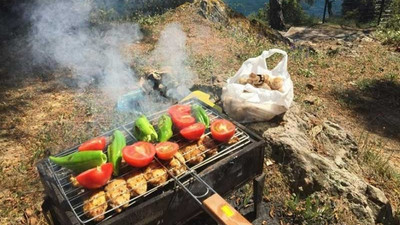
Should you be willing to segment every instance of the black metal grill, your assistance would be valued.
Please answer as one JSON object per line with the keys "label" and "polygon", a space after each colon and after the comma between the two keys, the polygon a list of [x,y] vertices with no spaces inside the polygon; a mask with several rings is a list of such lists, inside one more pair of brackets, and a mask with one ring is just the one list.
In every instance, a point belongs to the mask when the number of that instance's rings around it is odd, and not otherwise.
{"label": "black metal grill", "polygon": [[[205,174],[211,175],[213,171],[217,173],[217,168],[212,169],[214,165],[219,164],[225,159],[236,160],[243,150],[258,155],[256,159],[251,159],[255,164],[248,167],[249,171],[242,171],[247,169],[237,165],[232,167],[232,171],[226,172],[226,174],[237,172],[236,177],[231,177],[232,181],[226,183],[223,193],[233,188],[240,183],[252,178],[257,174],[261,174],[262,168],[263,156],[262,142],[259,137],[239,124],[235,123],[237,127],[235,134],[239,141],[231,145],[221,144],[218,145],[218,153],[205,159],[201,162],[192,166],[186,166],[186,171],[175,178],[158,159],[154,159],[160,166],[164,167],[169,175],[170,179],[158,186],[149,188],[144,194],[134,197],[116,207],[108,207],[105,213],[105,218],[99,223],[112,223],[121,219],[128,218],[126,211],[130,211],[148,202],[156,203],[155,199],[160,196],[164,196],[172,191],[177,194],[185,189],[185,196],[193,198],[201,204],[200,199],[221,188],[213,186],[214,181],[202,181],[206,178]],[[45,159],[38,164],[39,172],[46,190],[46,194],[50,199],[54,214],[59,214],[56,219],[70,223],[84,224],[93,223],[95,218],[91,218],[86,215],[83,210],[83,201],[91,195],[92,191],[73,186],[70,180],[71,174],[69,170],[56,165],[47,159]],[[192,99],[182,104],[200,104],[206,109],[211,121],[225,117],[200,101],[196,99]],[[134,123],[129,123],[116,128],[124,133],[128,144],[133,144],[136,140],[131,133]],[[138,169],[128,166],[126,163],[121,169],[120,177],[124,177]],[[165,110],[148,116],[149,119],[153,124]],[[172,137],[172,141],[177,142],[184,142],[181,147],[191,144],[177,136]],[[148,213],[149,218],[157,219],[165,217],[164,213],[159,215],[154,213]],[[77,151],[77,146],[56,155],[61,156]],[[146,224],[146,218],[139,219],[140,217],[133,220],[133,224]],[[120,208],[128,203],[128,208],[123,210],[120,214],[114,210]],[[114,130],[110,130],[101,136],[111,136]],[[241,177],[240,173],[245,173],[245,177]],[[178,216],[174,219],[185,219]],[[193,206],[193,209],[198,209],[198,206]],[[54,212],[57,209],[61,212]],[[154,209],[159,208],[154,205]],[[203,153],[210,150],[206,149]],[[182,203],[187,204],[186,200]],[[209,131],[206,135],[210,135]],[[185,212],[190,211],[186,209]]]}

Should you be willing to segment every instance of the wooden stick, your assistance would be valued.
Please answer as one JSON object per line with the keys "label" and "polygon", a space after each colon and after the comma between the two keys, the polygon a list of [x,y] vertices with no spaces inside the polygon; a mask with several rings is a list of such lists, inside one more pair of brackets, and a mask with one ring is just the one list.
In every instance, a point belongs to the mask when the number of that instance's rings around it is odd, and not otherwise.
{"label": "wooden stick", "polygon": [[212,214],[219,224],[228,225],[251,225],[251,223],[245,218],[218,194],[214,194],[203,201],[203,204],[208,212]]}

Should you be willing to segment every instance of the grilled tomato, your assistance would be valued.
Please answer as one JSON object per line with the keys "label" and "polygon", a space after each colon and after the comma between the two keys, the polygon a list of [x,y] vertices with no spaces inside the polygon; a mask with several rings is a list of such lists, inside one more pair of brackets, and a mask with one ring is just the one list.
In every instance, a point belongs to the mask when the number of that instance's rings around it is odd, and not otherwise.
{"label": "grilled tomato", "polygon": [[170,142],[166,141],[168,142],[164,142],[157,144],[155,148],[156,150],[157,157],[163,160],[168,160],[172,158],[178,150],[179,149],[179,145],[176,143]]}
{"label": "grilled tomato", "polygon": [[185,139],[190,140],[198,140],[204,133],[206,128],[204,124],[199,122],[186,127],[180,131],[180,133]]}
{"label": "grilled tomato", "polygon": [[156,152],[155,149],[154,145],[148,142],[144,142],[140,141],[141,142],[137,142],[132,145],[127,146],[123,148],[122,153],[124,160],[130,165],[136,167],[143,167],[148,165],[153,159]]}
{"label": "grilled tomato", "polygon": [[223,142],[227,142],[231,139],[235,132],[235,125],[229,121],[224,119],[216,119],[211,125],[211,133],[213,138],[218,141]]}

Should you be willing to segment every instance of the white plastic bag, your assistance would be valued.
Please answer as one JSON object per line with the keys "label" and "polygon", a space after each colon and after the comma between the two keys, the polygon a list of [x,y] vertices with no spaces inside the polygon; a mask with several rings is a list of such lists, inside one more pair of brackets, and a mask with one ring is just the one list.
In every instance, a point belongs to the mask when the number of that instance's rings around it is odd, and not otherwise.
{"label": "white plastic bag", "polygon": [[[265,51],[259,56],[255,58],[251,58],[244,62],[238,72],[232,77],[227,80],[227,84],[223,89],[222,98],[224,109],[230,117],[240,122],[245,122],[266,121],[271,119],[275,116],[287,111],[292,103],[294,95],[293,92],[293,84],[287,69],[287,63],[288,59],[287,54],[285,51],[278,49],[272,49],[268,51]],[[243,77],[248,77],[250,73],[261,74],[266,74],[273,77],[281,77],[283,80],[283,85],[281,91],[257,88],[250,84],[243,85],[238,83],[238,80]],[[266,63],[266,59],[276,53],[282,54],[284,56],[274,69],[269,70]]]}

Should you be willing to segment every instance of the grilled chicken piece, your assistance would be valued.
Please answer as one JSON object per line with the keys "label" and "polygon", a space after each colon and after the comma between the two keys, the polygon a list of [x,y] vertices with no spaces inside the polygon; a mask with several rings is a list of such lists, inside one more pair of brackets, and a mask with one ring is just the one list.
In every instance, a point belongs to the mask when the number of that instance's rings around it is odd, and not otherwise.
{"label": "grilled chicken piece", "polygon": [[83,206],[83,210],[87,217],[92,217],[90,218],[97,217],[93,219],[96,221],[100,221],[104,219],[104,214],[107,208],[107,204],[105,192],[103,191],[96,191],[88,198],[90,199],[85,200]]}
{"label": "grilled chicken piece", "polygon": [[204,136],[206,135],[202,136],[198,142],[199,147],[200,146],[204,146],[204,150],[203,151],[207,157],[213,156],[214,155],[218,153],[218,145],[213,139],[208,136]]}
{"label": "grilled chicken piece", "polygon": [[180,152],[177,152],[171,160],[163,161],[165,162],[164,166],[165,165],[171,173],[175,176],[177,176],[185,172],[186,170],[185,162],[185,158],[183,156]]}
{"label": "grilled chicken piece", "polygon": [[203,161],[205,157],[205,154],[202,152],[206,149],[205,148],[202,144],[200,147],[197,143],[194,143],[184,147],[180,150],[185,159],[186,162],[193,165],[197,164]]}
{"label": "grilled chicken piece", "polygon": [[147,182],[143,173],[144,172],[139,171],[135,171],[127,176],[126,178],[127,186],[130,191],[131,195],[131,197],[134,197],[142,194],[146,192],[147,190]]}
{"label": "grilled chicken piece", "polygon": [[239,140],[240,139],[236,136],[233,136],[228,142],[227,144],[230,145],[237,143]]}
{"label": "grilled chicken piece", "polygon": [[148,183],[154,186],[157,186],[162,184],[166,182],[168,178],[168,174],[165,168],[158,164],[157,162],[153,161],[147,166],[147,167],[145,171],[144,176]]}
{"label": "grilled chicken piece", "polygon": [[111,182],[105,187],[107,201],[109,201],[111,207],[113,208],[119,206],[124,203],[126,202],[126,204],[121,207],[114,209],[118,213],[122,211],[122,208],[124,208],[128,207],[128,202],[130,198],[130,194],[126,181],[122,178],[118,178],[116,179],[115,179]]}

